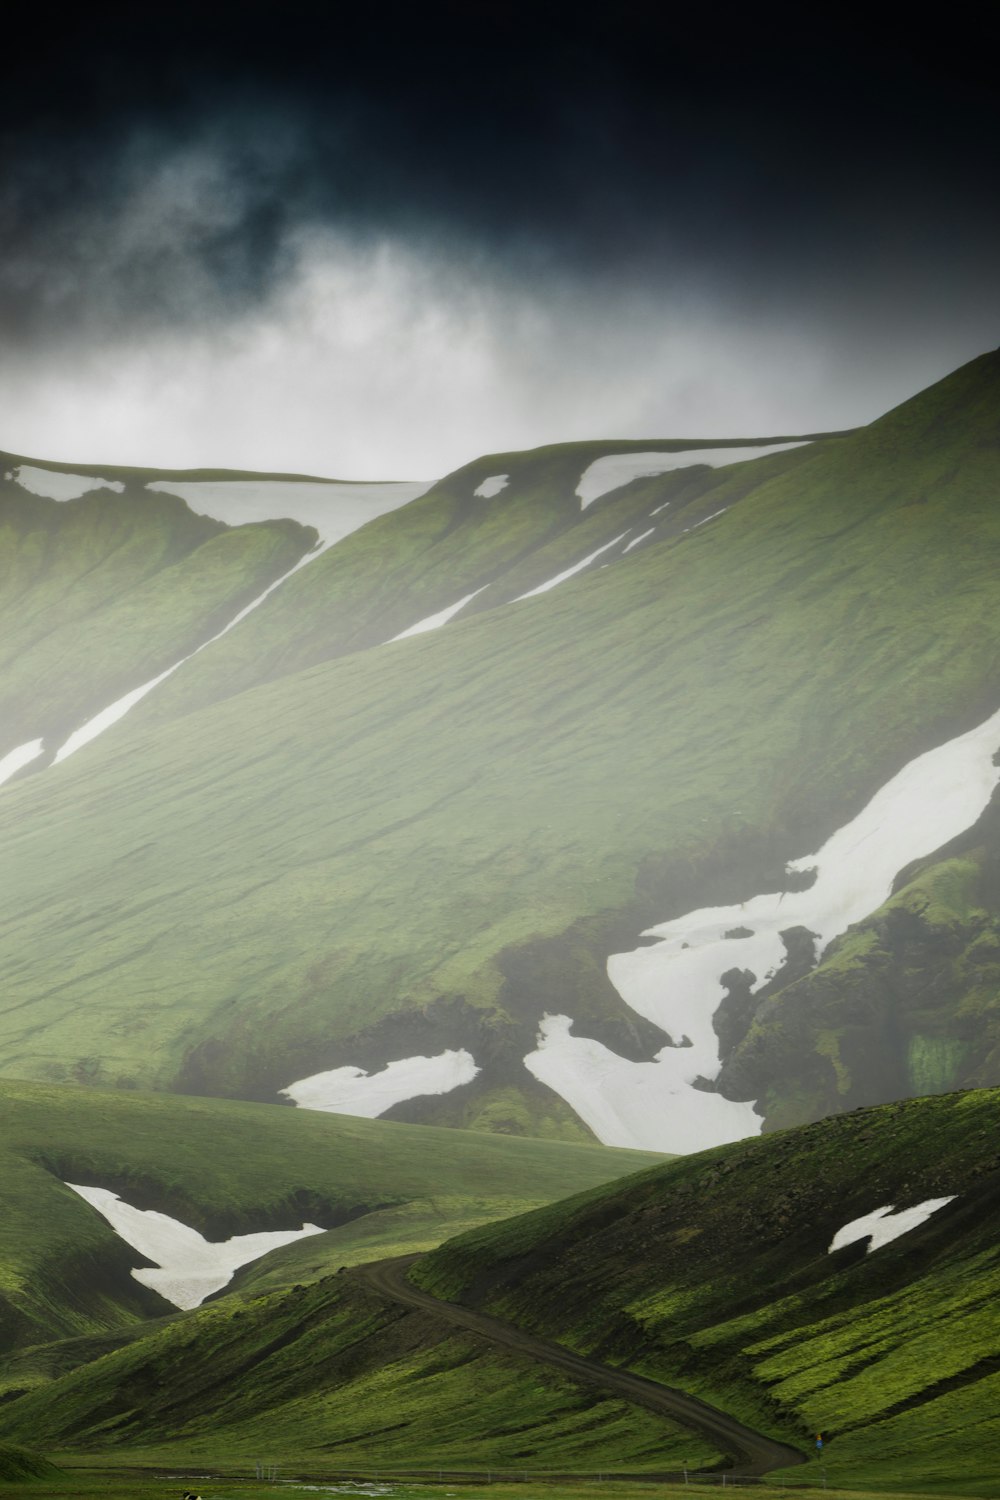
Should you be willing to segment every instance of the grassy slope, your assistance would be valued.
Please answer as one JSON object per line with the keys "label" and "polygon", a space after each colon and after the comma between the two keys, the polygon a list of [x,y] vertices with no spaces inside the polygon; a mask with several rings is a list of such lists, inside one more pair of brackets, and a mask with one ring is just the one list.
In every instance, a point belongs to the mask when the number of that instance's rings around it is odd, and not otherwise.
{"label": "grassy slope", "polygon": [[38,1454],[12,1444],[2,1443],[0,1447],[0,1484],[6,1485],[13,1484],[19,1487],[25,1483],[54,1482],[64,1477],[56,1467]]}
{"label": "grassy slope", "polygon": [[384,1255],[428,1247],[462,1226],[513,1213],[529,1202],[550,1201],[573,1185],[603,1181],[629,1171],[648,1157],[587,1146],[467,1135],[288,1109],[126,1092],[115,1093],[5,1081],[0,1087],[0,1165],[4,1186],[4,1211],[0,1221],[0,1335],[6,1347],[111,1329],[168,1311],[168,1305],[128,1275],[141,1260],[80,1197],[62,1185],[66,1181],[110,1187],[135,1206],[168,1212],[213,1239],[264,1228],[298,1228],[305,1218],[331,1229],[281,1264],[274,1256],[244,1274],[248,1286],[273,1287],[312,1279],[339,1265],[367,1257],[373,1243]]}
{"label": "grassy slope", "polygon": [[[243,626],[159,691],[140,711],[146,721],[163,721],[217,701],[266,680],[292,673],[349,652],[373,647],[479,589],[479,596],[466,607],[466,616],[499,606],[552,577],[631,528],[631,538],[650,527],[667,537],[709,512],[708,498],[726,478],[705,466],[651,484],[636,483],[606,496],[583,512],[574,490],[590,460],[608,451],[608,444],[580,443],[483,457],[442,479],[416,501],[361,528],[292,579]],[[508,473],[509,483],[497,498],[483,499],[473,493],[485,477]],[[762,460],[765,472],[799,460],[799,453]],[[650,509],[670,497],[670,512],[650,519]],[[600,561],[615,560],[622,547],[608,551]]]}
{"label": "grassy slope", "polygon": [[26,1433],[47,1449],[127,1455],[129,1461],[224,1466],[265,1454],[269,1461],[315,1468],[418,1466],[424,1468],[659,1468],[719,1460],[707,1444],[647,1413],[575,1384],[512,1353],[495,1353],[474,1335],[451,1333],[423,1315],[404,1311],[340,1277],[247,1301],[233,1294],[146,1334],[134,1342],[0,1405],[0,1432],[18,1437]]}
{"label": "grassy slope", "polygon": [[995,435],[1000,359],[986,356],[868,429],[790,462],[748,494],[740,469],[728,480],[745,498],[711,526],[663,542],[515,608],[491,611],[433,635],[323,663],[150,731],[128,725],[46,777],[9,789],[2,800],[0,856],[18,871],[0,949],[8,976],[0,1042],[7,1072],[58,1077],[96,1055],[94,1076],[260,1095],[318,1067],[382,1061],[462,1039],[487,1068],[485,1083],[470,1088],[465,1124],[496,1124],[496,1089],[513,1097],[505,1128],[562,1129],[565,1116],[519,1068],[551,993],[524,977],[519,955],[542,952],[575,978],[572,1013],[593,1031],[617,1013],[601,961],[647,923],[712,897],[739,898],[788,858],[814,846],[910,756],[995,708],[999,650],[994,580],[1000,546]]}
{"label": "grassy slope", "polygon": [[68,505],[34,495],[0,478],[0,707],[3,740],[0,753],[30,739],[49,736],[52,748],[94,713],[175,662],[225,624],[246,603],[295,562],[311,543],[313,534],[289,521],[231,529],[192,513],[178,498],[129,488],[121,494],[100,489]]}
{"label": "grassy slope", "polygon": [[[672,1163],[620,1184],[451,1241],[419,1263],[413,1277],[438,1295],[482,1306],[515,1323],[702,1395],[778,1436],[802,1443],[823,1432],[827,1469],[834,1484],[989,1494],[1000,1466],[1000,1323],[995,1310],[1000,1281],[1000,1156],[997,1151],[1000,1089],[885,1105]],[[885,1203],[901,1208],[950,1193],[959,1197],[920,1227],[867,1257],[858,1246],[828,1256],[826,1247],[840,1226]]]}

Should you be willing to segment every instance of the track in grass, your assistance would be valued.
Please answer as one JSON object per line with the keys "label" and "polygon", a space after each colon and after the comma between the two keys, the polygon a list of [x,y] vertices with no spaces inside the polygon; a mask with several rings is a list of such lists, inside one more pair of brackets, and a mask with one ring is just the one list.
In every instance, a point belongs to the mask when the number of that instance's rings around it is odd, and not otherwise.
{"label": "track in grass", "polygon": [[408,1282],[407,1273],[418,1257],[410,1256],[355,1267],[350,1273],[381,1295],[444,1320],[568,1373],[575,1378],[611,1391],[616,1395],[690,1428],[711,1440],[733,1457],[732,1474],[755,1477],[776,1469],[806,1462],[806,1454],[747,1427],[733,1417],[689,1395],[630,1372],[587,1359],[551,1341],[535,1337],[510,1324],[429,1294]]}

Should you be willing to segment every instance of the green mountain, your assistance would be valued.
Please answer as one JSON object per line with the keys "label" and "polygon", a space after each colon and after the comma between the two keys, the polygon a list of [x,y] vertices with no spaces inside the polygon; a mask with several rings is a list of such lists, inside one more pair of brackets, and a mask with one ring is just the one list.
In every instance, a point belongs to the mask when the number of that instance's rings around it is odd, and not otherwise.
{"label": "green mountain", "polygon": [[[990,1494],[1000,1465],[1000,1323],[995,1314],[1000,1223],[999,1089],[919,1099],[836,1116],[813,1125],[679,1160],[578,1198],[453,1240],[419,1261],[411,1276],[434,1294],[488,1310],[512,1324],[703,1397],[765,1431],[811,1450],[819,1433],[830,1482],[850,1488]],[[912,1228],[883,1244],[868,1239],[892,1219],[863,1223],[831,1254],[836,1232],[886,1206],[897,1214],[929,1202],[940,1205]]]}
{"label": "green mountain", "polygon": [[[18,720],[25,742],[60,731],[129,684],[202,646],[107,732],[45,769],[56,739],[0,791],[0,866],[5,892],[0,1069],[7,1076],[276,1100],[462,1127],[684,1150],[913,1091],[996,1081],[991,853],[992,728],[977,731],[996,711],[1000,355],[988,354],[859,432],[820,437],[748,459],[746,439],[718,442],[579,443],[483,458],[415,494],[374,497],[360,520],[338,521],[363,487],[266,476],[169,476],[105,469],[105,488],[66,502],[24,493],[39,465],[11,458],[5,492],[25,554],[23,619],[45,620],[46,600],[68,600],[61,631],[80,647],[49,681],[28,652],[9,668],[11,702],[37,679],[51,706]],[[159,547],[88,541],[91,568],[71,536],[107,510],[117,526],[158,527]],[[912,786],[916,758],[932,750],[970,802]],[[219,504],[219,488],[275,515],[234,525],[195,514]],[[865,852],[829,855],[810,896],[810,865],[837,831],[856,828]],[[224,612],[303,562],[218,640],[208,641]],[[224,588],[211,619],[199,580],[215,547]],[[961,879],[936,852],[964,838]],[[461,604],[451,620],[410,638],[391,639]],[[974,764],[946,748],[977,732]],[[675,962],[704,969],[692,990]],[[592,465],[619,468],[602,490]],[[659,449],[666,473],[636,457]]]}
{"label": "green mountain", "polygon": [[247,1284],[266,1289],[311,1281],[343,1264],[430,1247],[456,1231],[630,1172],[653,1157],[592,1146],[420,1129],[392,1123],[214,1100],[6,1082],[0,1084],[0,1166],[4,1211],[0,1218],[0,1349],[9,1350],[72,1337],[90,1354],[95,1336],[125,1336],[129,1329],[174,1312],[168,1300],[132,1277],[132,1269],[152,1264],[65,1183],[111,1189],[133,1208],[167,1214],[215,1243],[250,1232],[299,1229],[306,1220],[326,1231],[284,1249],[280,1269],[271,1255],[240,1274]]}
{"label": "green mountain", "polygon": [[[999,1090],[889,1104],[677,1160],[452,1240],[418,1260],[409,1278],[438,1297],[490,1313],[519,1335],[513,1347],[453,1325],[450,1309],[401,1305],[366,1268],[266,1293],[244,1284],[206,1306],[137,1333],[119,1348],[72,1341],[29,1350],[8,1362],[0,1435],[109,1461],[238,1464],[265,1448],[278,1463],[327,1473],[350,1467],[652,1472],[732,1462],[722,1448],[531,1357],[530,1337],[545,1336],[585,1355],[690,1392],[760,1431],[815,1456],[815,1433],[823,1434],[823,1469],[813,1458],[789,1478],[859,1490],[991,1495],[1000,1457],[1000,1423],[995,1415],[1000,1326],[995,1316],[1000,1219]],[[842,1248],[829,1250],[836,1234],[858,1219]],[[886,1237],[869,1252],[873,1231]]]}

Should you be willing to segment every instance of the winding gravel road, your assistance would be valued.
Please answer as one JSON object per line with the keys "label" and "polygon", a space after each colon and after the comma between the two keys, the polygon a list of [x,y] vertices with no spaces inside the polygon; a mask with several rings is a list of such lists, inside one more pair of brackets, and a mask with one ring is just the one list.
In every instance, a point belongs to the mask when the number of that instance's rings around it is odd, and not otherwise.
{"label": "winding gravel road", "polygon": [[751,1477],[807,1461],[805,1453],[767,1437],[696,1398],[633,1373],[580,1356],[554,1342],[534,1336],[486,1314],[435,1297],[410,1283],[406,1273],[419,1257],[409,1256],[355,1267],[348,1273],[382,1296],[482,1336],[491,1341],[568,1373],[573,1378],[610,1391],[615,1395],[702,1434],[734,1459],[730,1474]]}

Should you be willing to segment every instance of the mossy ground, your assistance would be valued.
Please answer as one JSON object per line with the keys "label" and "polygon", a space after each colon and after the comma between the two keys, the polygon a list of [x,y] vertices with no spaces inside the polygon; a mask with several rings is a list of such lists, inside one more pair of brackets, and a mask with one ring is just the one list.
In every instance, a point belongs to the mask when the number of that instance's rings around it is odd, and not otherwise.
{"label": "mossy ground", "polygon": [[[510,996],[510,955],[552,941],[574,946],[587,921],[595,967],[599,931],[632,932],[704,900],[739,899],[830,832],[911,756],[996,708],[998,648],[995,581],[1000,539],[993,432],[999,363],[991,356],[863,432],[750,464],[700,472],[709,491],[684,501],[690,526],[528,602],[484,610],[435,634],[368,650],[296,639],[314,605],[283,589],[220,647],[252,657],[250,679],[229,655],[204,653],[191,677],[56,772],[6,789],[0,812],[0,859],[13,865],[1,954],[9,1003],[0,1023],[0,1067],[13,1074],[149,1085],[261,1098],[305,1073],[354,1061],[353,1043],[379,1023],[399,1031],[405,1055],[427,1051],[442,1007],[463,1006],[489,1087],[527,1089],[521,1063],[551,996],[540,987]],[[351,603],[333,575],[354,556],[344,589],[392,564],[394,527],[402,527],[399,563],[415,607],[418,573],[456,550],[442,576],[466,556],[514,578],[541,546],[574,536],[560,558],[578,556],[586,529],[620,526],[619,512],[693,482],[675,475],[629,487],[571,520],[567,454],[534,456],[521,492],[469,512],[473,474],[364,530],[295,576],[294,588],[323,594],[322,619]],[[815,1110],[813,1081],[792,1080],[788,1093]],[[504,1109],[467,1119],[487,1128],[519,1116]],[[201,673],[221,671],[232,689],[222,701]],[[706,527],[694,522],[729,500],[730,510]],[[427,529],[416,565],[409,528]],[[601,1001],[619,1019],[623,1009],[606,990]]]}
{"label": "mossy ground", "polygon": [[[984,1489],[1000,1475],[1000,1420],[996,1415],[1000,1366],[1000,1321],[994,1312],[1000,1283],[1000,1156],[997,1152],[1000,1092],[956,1094],[858,1112],[657,1168],[610,1192],[604,1190],[456,1240],[419,1262],[412,1276],[437,1294],[482,1305],[501,1317],[698,1394],[763,1430],[807,1448],[816,1431],[825,1434],[825,1463],[840,1484]],[[841,1225],[887,1203],[900,1208],[952,1193],[956,1200],[920,1228],[867,1256],[862,1244],[828,1255],[828,1245]]]}
{"label": "mossy ground", "polygon": [[[651,1157],[586,1145],[474,1135],[283,1108],[219,1101],[2,1081],[0,1085],[0,1148],[4,1209],[0,1222],[0,1331],[5,1349],[120,1329],[169,1312],[171,1308],[128,1274],[141,1260],[95,1211],[62,1184],[67,1181],[112,1188],[134,1206],[169,1213],[213,1240],[264,1228],[298,1228],[306,1219],[328,1227],[328,1233],[292,1246],[245,1270],[237,1284],[260,1290],[313,1280],[349,1262],[429,1248],[460,1228],[517,1212],[527,1204],[561,1196],[571,1182],[595,1182],[626,1173]],[[50,1374],[47,1355],[2,1370],[0,1387],[24,1386]]]}

